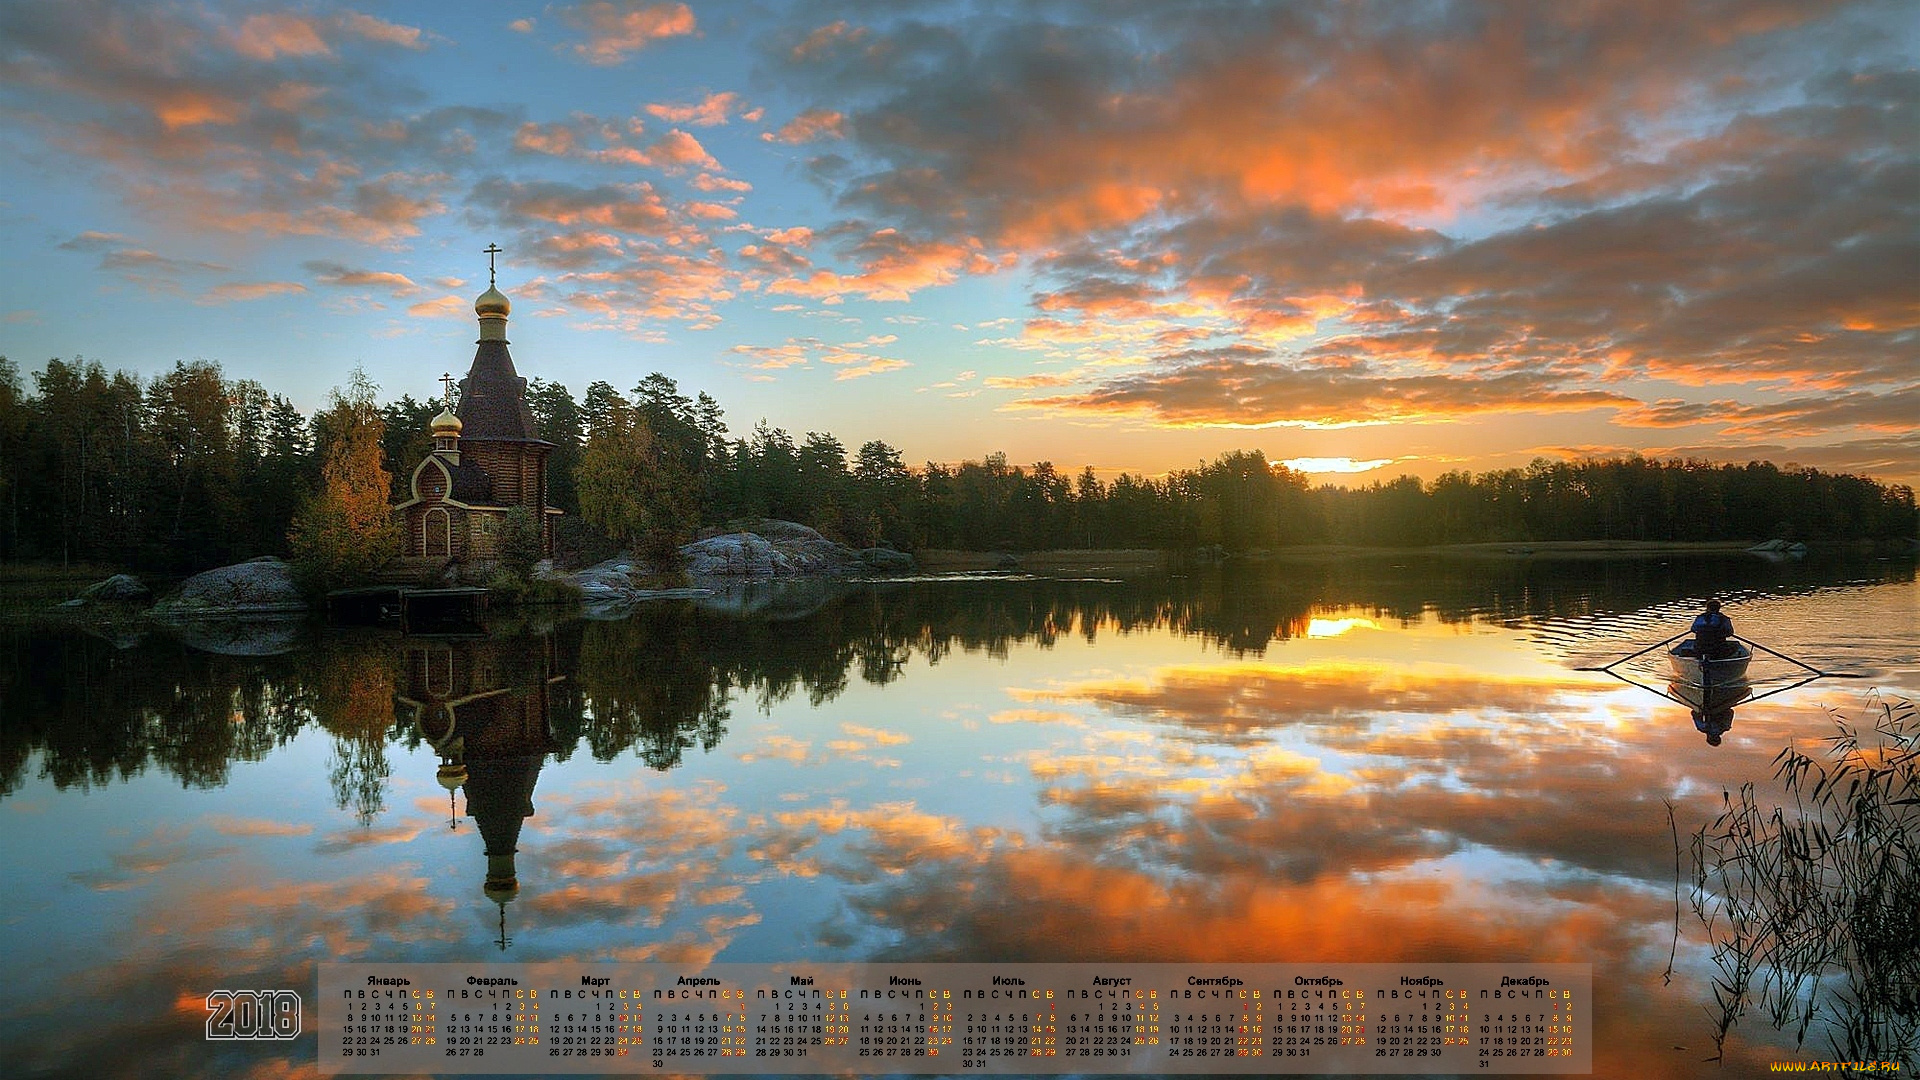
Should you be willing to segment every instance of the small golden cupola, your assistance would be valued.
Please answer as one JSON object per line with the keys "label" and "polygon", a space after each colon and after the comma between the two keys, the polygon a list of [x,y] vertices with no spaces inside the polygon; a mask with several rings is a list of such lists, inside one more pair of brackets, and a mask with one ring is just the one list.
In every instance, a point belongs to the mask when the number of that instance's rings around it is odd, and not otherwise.
{"label": "small golden cupola", "polygon": [[431,419],[430,423],[434,453],[451,457],[456,465],[458,461],[458,440],[464,424],[450,409],[443,407],[442,411]]}

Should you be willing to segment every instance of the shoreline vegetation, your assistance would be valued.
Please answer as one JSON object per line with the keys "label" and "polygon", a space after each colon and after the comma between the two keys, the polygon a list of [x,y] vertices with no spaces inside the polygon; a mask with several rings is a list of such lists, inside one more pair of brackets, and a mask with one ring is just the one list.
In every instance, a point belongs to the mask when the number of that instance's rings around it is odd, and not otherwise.
{"label": "shoreline vegetation", "polygon": [[1920,712],[1905,698],[1884,698],[1875,689],[1852,717],[1829,707],[1834,733],[1809,745],[1792,742],[1774,758],[1774,778],[1787,798],[1769,807],[1751,781],[1723,794],[1723,812],[1692,835],[1692,907],[1712,950],[1716,1061],[1721,1060],[1727,1035],[1747,1016],[1755,1016],[1805,1046],[1811,1033],[1839,1060],[1914,1063],[1920,1048],[1920,867],[1913,855],[1920,846]]}
{"label": "shoreline vegetation", "polygon": [[[1607,540],[1574,540],[1530,543],[1494,542],[1441,544],[1408,547],[1342,544],[1312,544],[1221,554],[1220,559],[1303,561],[1352,557],[1417,557],[1450,556],[1498,558],[1624,558],[1746,553],[1753,544],[1746,541],[1714,541],[1692,542]],[[1192,557],[1187,553],[1157,549],[1084,548],[1017,552],[990,552],[949,549],[928,549],[912,553],[924,571],[935,572],[998,570],[1165,569]]]}
{"label": "shoreline vegetation", "polygon": [[[1746,541],[1685,542],[1604,540],[1447,544],[1406,547],[1312,544],[1239,552],[1119,548],[1052,549],[1022,552],[925,549],[912,553],[910,562],[873,562],[873,552],[855,552],[792,523],[762,522],[768,534],[797,533],[811,555],[769,544],[754,553],[759,534],[746,529],[713,536],[688,547],[710,551],[716,541],[733,543],[734,553],[720,557],[736,565],[715,569],[711,553],[705,556],[706,573],[660,569],[625,555],[571,571],[545,570],[523,575],[493,568],[482,580],[498,604],[510,607],[615,604],[707,594],[738,585],[779,578],[936,576],[950,574],[1159,573],[1229,562],[1317,563],[1354,559],[1454,559],[1512,561],[1559,561],[1759,556]],[[0,620],[99,624],[249,617],[302,618],[325,609],[321,597],[312,593],[304,606],[282,604],[277,612],[179,605],[173,594],[182,581],[164,576],[136,579],[151,585],[160,603],[69,602],[104,582],[134,577],[136,570],[99,564],[0,563]],[[1816,544],[1812,550],[1822,554],[1886,554],[1886,544]],[[277,559],[252,560],[278,575],[288,571]],[[204,576],[246,567],[238,564],[207,571]],[[790,561],[775,564],[775,552],[782,552]]]}
{"label": "shoreline vegetation", "polygon": [[[447,401],[378,401],[378,389],[358,369],[311,418],[255,382],[227,380],[215,363],[182,363],[150,381],[83,361],[52,360],[29,378],[0,356],[0,568],[0,593],[47,592],[61,583],[34,579],[30,566],[122,565],[156,583],[179,582],[155,611],[176,616],[302,608],[343,587],[479,584],[504,603],[553,601],[578,588],[627,601],[660,596],[662,581],[930,571],[1139,571],[1235,560],[1309,560],[1353,557],[1640,558],[1740,551],[1761,540],[1772,558],[1799,557],[1811,547],[1913,551],[1917,509],[1911,487],[1790,465],[1620,458],[1533,462],[1527,467],[1335,487],[1246,449],[1154,476],[1011,464],[1002,452],[963,462],[910,465],[884,441],[850,447],[828,432],[798,438],[761,421],[748,436],[731,437],[719,402],[656,372],[625,393],[596,381],[577,402],[566,386],[534,379],[525,396],[540,438],[554,445],[547,464],[555,573],[544,566],[538,530],[509,523],[497,562],[395,568],[402,541],[390,508],[406,496],[412,467],[428,453],[430,419]],[[78,608],[135,608],[153,586],[130,576],[90,587]]]}

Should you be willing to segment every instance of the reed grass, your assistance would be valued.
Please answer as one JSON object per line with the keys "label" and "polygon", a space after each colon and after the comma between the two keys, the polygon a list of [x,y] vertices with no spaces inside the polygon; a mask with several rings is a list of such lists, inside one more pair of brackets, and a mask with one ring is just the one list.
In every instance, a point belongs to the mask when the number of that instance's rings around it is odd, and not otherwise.
{"label": "reed grass", "polygon": [[1693,910],[1706,928],[1715,967],[1716,1060],[1730,1031],[1751,1012],[1804,1045],[1810,1032],[1822,1034],[1840,1061],[1899,1061],[1912,1068],[1920,1042],[1920,722],[1912,701],[1884,699],[1876,692],[1866,696],[1863,723],[1831,711],[1835,729],[1817,758],[1790,745],[1774,758],[1774,773],[1791,805],[1762,808],[1750,783],[1724,795],[1724,810],[1693,836]]}

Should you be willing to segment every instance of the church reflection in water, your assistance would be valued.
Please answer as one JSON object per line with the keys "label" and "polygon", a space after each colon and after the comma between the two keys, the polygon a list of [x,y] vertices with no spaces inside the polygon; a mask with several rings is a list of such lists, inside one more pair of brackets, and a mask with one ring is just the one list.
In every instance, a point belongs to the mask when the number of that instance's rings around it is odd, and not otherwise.
{"label": "church reflection in water", "polygon": [[560,748],[552,728],[553,702],[558,687],[569,679],[564,635],[520,635],[493,637],[473,635],[404,638],[401,686],[396,696],[396,719],[411,725],[438,756],[437,781],[449,793],[450,825],[457,829],[456,795],[464,792],[466,816],[472,819],[484,843],[485,873],[481,892],[500,908],[500,949],[512,944],[506,929],[506,909],[520,891],[515,857],[524,822],[535,814],[534,791],[547,756]]}

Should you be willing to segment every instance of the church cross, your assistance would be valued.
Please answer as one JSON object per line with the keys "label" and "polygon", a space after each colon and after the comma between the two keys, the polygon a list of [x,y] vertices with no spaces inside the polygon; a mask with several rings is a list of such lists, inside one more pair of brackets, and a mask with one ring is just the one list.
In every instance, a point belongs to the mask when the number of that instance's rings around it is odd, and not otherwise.
{"label": "church cross", "polygon": [[491,243],[484,251],[489,257],[489,283],[491,288],[495,283],[495,277],[494,256],[504,251],[495,244]]}
{"label": "church cross", "polygon": [[446,405],[450,410],[452,407],[452,397],[454,382],[449,372],[443,374],[440,380],[444,386],[444,397]]}

